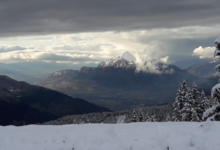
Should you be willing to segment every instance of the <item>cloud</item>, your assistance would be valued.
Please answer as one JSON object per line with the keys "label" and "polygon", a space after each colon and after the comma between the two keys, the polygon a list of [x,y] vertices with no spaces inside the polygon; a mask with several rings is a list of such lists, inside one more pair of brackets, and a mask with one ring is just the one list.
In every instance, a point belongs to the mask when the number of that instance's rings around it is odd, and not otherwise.
{"label": "cloud", "polygon": [[169,56],[167,56],[160,59],[160,61],[164,63],[167,63],[169,58]]}
{"label": "cloud", "polygon": [[204,26],[217,25],[218,23],[220,10],[218,6],[219,2],[216,0],[199,0],[189,1],[191,0],[179,1],[167,0],[165,4],[163,0],[135,0],[137,1],[129,0],[110,0],[112,1],[95,0],[91,1],[67,0],[62,1],[58,0],[45,0],[43,1],[29,0],[28,3],[24,0],[17,1],[7,0],[8,1],[2,0],[0,3],[1,8],[0,11],[0,27],[1,25],[0,34],[3,37],[7,36],[28,35],[50,34],[63,33],[72,33],[106,31],[118,31],[116,32],[126,31],[148,29],[171,28],[200,25]]}
{"label": "cloud", "polygon": [[[144,58],[148,60],[154,59],[169,63],[179,60],[190,59],[195,59],[199,55],[192,55],[192,51],[199,45],[206,47],[213,43],[216,38],[218,29],[220,33],[220,28],[209,28],[193,26],[195,27],[186,27],[171,29],[138,30],[126,32],[115,32],[111,31],[105,32],[91,32],[68,34],[64,34],[60,35],[58,34],[43,36],[26,36],[5,38],[0,41],[0,45],[3,45],[0,56],[0,61],[5,61],[5,57],[9,58],[7,61],[8,63],[18,61],[52,61],[57,63],[68,62],[82,64],[86,63],[89,67],[89,61],[92,64],[118,56],[124,51],[128,51],[134,54],[137,53]],[[165,58],[164,56],[170,56]]]}
{"label": "cloud", "polygon": [[[162,74],[172,74],[176,72],[172,69],[173,68],[169,69],[167,64],[164,62],[168,60],[169,56],[164,57],[159,60],[146,60],[146,58],[140,57],[140,55],[136,53],[135,55],[136,59],[135,65],[136,63],[136,68],[135,72],[139,72],[142,71],[147,73]],[[162,64],[161,62],[162,60]]]}
{"label": "cloud", "polygon": [[0,46],[0,52],[6,52],[19,50],[23,50],[27,49],[27,48],[19,46],[16,46],[11,45],[7,46]]}
{"label": "cloud", "polygon": [[193,55],[199,56],[200,59],[209,58],[213,58],[214,56],[214,52],[216,48],[214,47],[204,47],[204,48],[201,46],[199,47],[195,49],[194,48]]}
{"label": "cloud", "polygon": [[13,46],[7,45],[9,46],[2,46],[0,50],[1,51],[0,56],[0,62],[5,62],[7,59],[7,63],[21,62],[34,61],[54,62],[60,63],[65,62],[73,63],[84,62],[94,62],[98,61],[98,58],[97,58],[93,55],[82,53],[76,53],[75,51],[67,53],[65,50],[58,51],[48,51],[44,49],[42,50],[35,47],[27,47]]}

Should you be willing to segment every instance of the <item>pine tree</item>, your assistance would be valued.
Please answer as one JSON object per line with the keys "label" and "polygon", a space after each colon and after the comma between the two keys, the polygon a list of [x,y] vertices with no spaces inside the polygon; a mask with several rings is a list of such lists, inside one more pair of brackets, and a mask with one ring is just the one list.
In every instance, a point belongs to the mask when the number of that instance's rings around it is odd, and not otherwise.
{"label": "pine tree", "polygon": [[168,122],[172,120],[169,114],[167,114],[166,119],[165,121]]}
{"label": "pine tree", "polygon": [[184,107],[188,106],[187,105],[186,103],[185,105],[186,99],[188,96],[188,89],[187,87],[186,82],[184,79],[183,82],[179,84],[179,89],[177,91],[177,95],[173,104],[173,108],[174,107],[172,120],[177,121],[181,121],[186,117],[185,115],[187,114],[183,115],[184,114],[182,113],[187,111],[186,108],[184,110]]}
{"label": "pine tree", "polygon": [[141,109],[139,111],[138,118],[138,122],[142,122],[143,120],[143,113]]}
{"label": "pine tree", "polygon": [[200,101],[199,106],[204,113],[205,111],[206,110],[211,107],[211,102],[210,101],[205,95],[204,91],[202,89],[201,96],[201,103]]}
{"label": "pine tree", "polygon": [[195,102],[193,98],[191,98],[191,94],[190,96],[188,92],[185,98],[184,104],[181,112],[181,121],[192,121],[192,113],[196,110],[194,110],[193,106]]}
{"label": "pine tree", "polygon": [[152,122],[157,122],[157,119],[155,114],[154,114],[150,116],[149,117],[147,120],[147,121]]}
{"label": "pine tree", "polygon": [[[220,112],[220,83],[219,83],[213,87],[211,93],[212,98],[218,103],[216,104],[210,108],[205,112],[204,111],[203,118],[204,120],[208,119],[213,120],[220,120],[220,116],[219,118]],[[216,48],[216,49],[214,53],[214,57],[217,56],[219,57],[219,61],[220,59],[220,37],[219,37],[215,40]],[[220,71],[220,63],[216,66],[216,71],[217,69],[219,73]]]}
{"label": "pine tree", "polygon": [[157,119],[155,114],[151,116],[151,122],[157,122]]}
{"label": "pine tree", "polygon": [[138,117],[136,112],[137,111],[133,110],[133,118],[132,122],[137,122]]}
{"label": "pine tree", "polygon": [[190,121],[202,121],[202,116],[204,111],[202,109],[200,105],[201,103],[201,95],[199,91],[198,92],[197,87],[195,83],[193,83],[192,90],[192,96],[193,100],[192,107],[192,120]]}

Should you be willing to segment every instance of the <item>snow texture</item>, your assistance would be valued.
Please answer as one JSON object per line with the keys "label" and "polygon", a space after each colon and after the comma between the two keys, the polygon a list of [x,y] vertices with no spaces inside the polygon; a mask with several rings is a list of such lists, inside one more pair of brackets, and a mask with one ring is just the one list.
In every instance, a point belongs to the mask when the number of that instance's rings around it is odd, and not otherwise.
{"label": "snow texture", "polygon": [[220,89],[220,83],[217,84],[212,88],[211,93],[211,97],[215,96],[214,95],[214,93],[216,89]]}
{"label": "snow texture", "polygon": [[219,64],[218,65],[217,64],[215,68],[217,69],[215,70],[219,70],[220,66],[220,64]]}
{"label": "snow texture", "polygon": [[219,150],[220,146],[220,135],[218,132],[220,129],[220,122],[213,122],[209,121],[207,122],[169,122],[157,123],[153,122],[147,123],[113,124],[97,124],[75,125],[51,126],[38,126],[34,125],[19,127],[10,126],[4,127],[0,127],[0,149],[3,150],[167,150],[169,146],[169,150]]}
{"label": "snow texture", "polygon": [[[212,107],[207,109],[203,114],[203,117],[202,118],[204,119],[208,117],[209,117],[210,114],[214,114],[214,113],[216,109],[216,108],[220,106],[220,104],[216,104],[216,105]],[[212,119],[214,118],[210,118],[208,120]],[[212,115],[212,117],[213,117],[213,116]]]}
{"label": "snow texture", "polygon": [[220,50],[216,49],[214,53],[214,57],[217,56],[219,56],[220,54]]}

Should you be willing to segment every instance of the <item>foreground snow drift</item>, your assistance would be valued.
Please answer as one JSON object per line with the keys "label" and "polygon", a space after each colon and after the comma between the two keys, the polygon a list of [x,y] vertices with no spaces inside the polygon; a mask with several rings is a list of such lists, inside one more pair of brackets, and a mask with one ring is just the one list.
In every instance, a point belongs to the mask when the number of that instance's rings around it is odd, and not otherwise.
{"label": "foreground snow drift", "polygon": [[0,150],[167,150],[168,145],[170,150],[220,150],[220,122],[201,122],[203,123],[173,122],[158,123],[152,122],[146,122],[144,123],[116,124],[88,124],[74,125],[52,126],[40,126],[34,125],[19,127],[10,126],[4,127],[0,127]]}

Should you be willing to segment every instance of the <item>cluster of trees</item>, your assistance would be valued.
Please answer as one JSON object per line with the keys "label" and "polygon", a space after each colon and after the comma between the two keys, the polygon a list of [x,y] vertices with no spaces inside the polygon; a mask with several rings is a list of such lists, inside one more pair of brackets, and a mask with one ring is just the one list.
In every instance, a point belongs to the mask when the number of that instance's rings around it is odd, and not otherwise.
{"label": "cluster of trees", "polygon": [[80,115],[71,115],[63,117],[53,121],[45,122],[44,125],[56,125],[71,124],[75,124],[94,123],[122,123],[141,122],[155,122],[155,121],[159,122],[166,121],[167,120],[167,116],[171,116],[173,111],[173,107],[169,104],[170,105],[165,105],[150,107],[139,108],[137,109],[124,111],[114,112],[113,112],[93,113]]}
{"label": "cluster of trees", "polygon": [[[204,94],[204,92],[199,93],[197,90],[195,85],[194,84],[192,90],[188,89],[184,80],[180,85],[177,95],[176,99],[173,105],[174,106],[174,110],[173,119],[177,121],[206,121],[204,120],[220,121],[220,83],[217,84],[212,88],[211,93],[211,98],[207,99]],[[218,56],[220,61],[220,37],[218,37],[215,41],[216,49],[214,53],[214,57]],[[220,71],[220,63],[216,66],[216,71],[217,69],[219,73]]]}
{"label": "cluster of trees", "polygon": [[215,104],[215,99],[208,98],[206,97],[204,92],[203,91],[199,92],[195,83],[192,86],[192,88],[187,87],[186,81],[182,80],[184,81],[180,83],[179,88],[177,91],[177,95],[175,100],[173,104],[174,110],[173,108],[173,113],[171,119],[171,121],[195,121],[199,122],[200,121],[204,121],[206,118],[203,117],[204,112]]}

